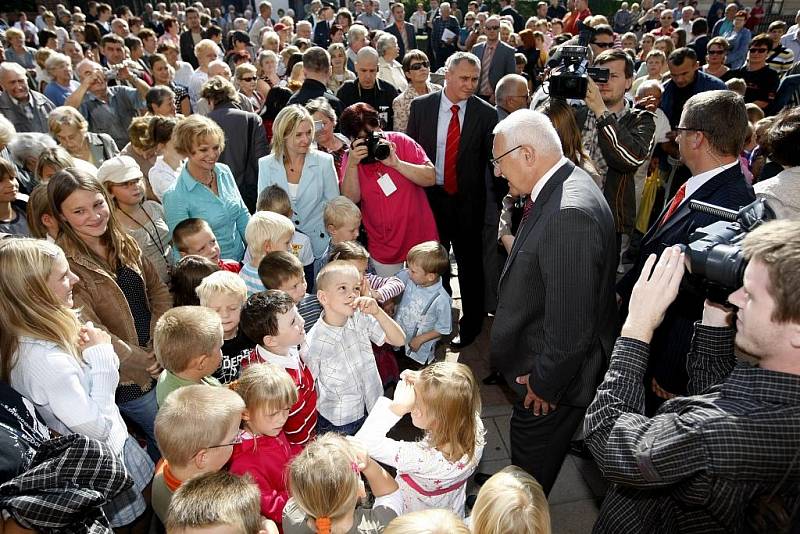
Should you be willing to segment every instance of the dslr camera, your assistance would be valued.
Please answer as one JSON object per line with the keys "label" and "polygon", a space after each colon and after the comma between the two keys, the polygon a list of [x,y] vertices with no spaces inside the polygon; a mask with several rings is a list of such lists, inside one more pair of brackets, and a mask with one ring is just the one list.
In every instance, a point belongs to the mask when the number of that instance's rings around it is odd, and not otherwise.
{"label": "dslr camera", "polygon": [[579,45],[563,45],[556,48],[548,63],[552,69],[547,80],[549,84],[549,94],[551,98],[584,100],[588,89],[588,79],[592,78],[596,83],[606,83],[610,77],[608,68],[589,66],[589,53],[588,44],[593,32],[590,28],[584,27],[580,33]]}
{"label": "dslr camera", "polygon": [[741,248],[741,242],[747,233],[769,220],[774,219],[775,215],[763,199],[759,199],[737,211],[694,200],[690,200],[690,209],[715,216],[721,220],[697,229],[691,234],[689,244],[682,247],[685,253],[689,276],[685,279],[689,290],[702,295],[714,302],[725,303],[729,295],[743,285],[743,277],[747,263]]}
{"label": "dslr camera", "polygon": [[382,132],[368,132],[366,138],[364,138],[364,144],[367,148],[369,154],[360,162],[366,164],[384,160],[388,158],[391,152],[391,148],[389,143]]}

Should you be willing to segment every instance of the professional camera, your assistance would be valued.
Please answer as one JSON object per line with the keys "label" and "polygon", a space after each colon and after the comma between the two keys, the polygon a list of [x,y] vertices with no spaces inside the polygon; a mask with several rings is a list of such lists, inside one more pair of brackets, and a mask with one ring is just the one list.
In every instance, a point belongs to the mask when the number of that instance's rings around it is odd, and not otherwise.
{"label": "professional camera", "polygon": [[776,217],[763,199],[759,199],[737,211],[694,200],[690,200],[690,209],[714,216],[722,220],[696,230],[691,234],[689,244],[682,247],[686,255],[687,266],[691,274],[686,278],[689,289],[699,292],[712,301],[722,303],[727,301],[728,295],[743,285],[743,276],[747,263],[740,245],[745,235],[763,223]]}
{"label": "professional camera", "polygon": [[368,132],[367,136],[364,140],[364,145],[367,147],[368,153],[367,157],[362,160],[361,163],[373,163],[377,161],[382,161],[388,158],[391,152],[391,148],[389,143],[381,132]]}
{"label": "professional camera", "polygon": [[580,33],[579,40],[579,45],[563,45],[556,48],[548,63],[552,68],[548,78],[549,86],[549,94],[551,98],[568,99],[576,99],[581,100],[585,99],[588,88],[588,79],[592,78],[596,83],[606,83],[610,77],[608,68],[589,66],[589,53],[588,44],[593,34],[592,28],[584,27]]}

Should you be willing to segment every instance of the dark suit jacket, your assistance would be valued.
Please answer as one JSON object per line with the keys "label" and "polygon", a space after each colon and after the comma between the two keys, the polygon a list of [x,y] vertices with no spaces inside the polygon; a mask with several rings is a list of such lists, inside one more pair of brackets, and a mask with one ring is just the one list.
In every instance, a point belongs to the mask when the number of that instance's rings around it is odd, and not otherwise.
{"label": "dark suit jacket", "polygon": [[525,20],[519,12],[510,6],[507,6],[501,10],[499,14],[502,18],[507,15],[511,15],[513,17],[514,21],[513,25],[515,34],[521,32],[525,27]]}
{"label": "dark suit jacket", "polygon": [[319,21],[314,28],[313,39],[314,44],[321,47],[327,49],[330,43],[330,23],[326,21]]}
{"label": "dark suit jacket", "polygon": [[258,160],[269,152],[265,133],[261,119],[257,114],[240,110],[230,103],[226,103],[215,107],[207,116],[218,124],[224,132],[226,141],[224,150],[220,156],[219,162],[229,165],[243,199],[249,210],[255,212],[257,196],[258,170]]}
{"label": "dark suit jacket", "polygon": [[[396,37],[398,44],[399,54],[397,60],[402,63],[404,57],[407,51],[404,44],[402,36],[395,23],[394,23],[386,27],[384,31]],[[404,30],[406,34],[406,37],[412,49],[417,49],[416,40],[416,33],[413,25],[407,22],[404,22]]]}
{"label": "dark suit jacket", "polygon": [[[486,201],[486,179],[492,146],[492,131],[497,122],[497,114],[495,109],[480,98],[473,96],[468,99],[461,131],[457,165],[457,173],[459,204],[461,209],[459,222],[464,230],[482,227]],[[442,92],[435,92],[414,99],[411,103],[409,119],[406,133],[421,145],[432,162],[436,162],[438,119]]]}
{"label": "dark suit jacket", "polygon": [[[508,74],[512,74],[516,72],[515,54],[516,50],[512,47],[502,42],[498,42],[494,55],[491,62],[489,73],[489,80],[493,90],[496,88],[497,84],[502,77]],[[484,42],[474,46],[472,52],[475,55],[482,61],[486,47],[486,43]],[[478,91],[481,91],[479,86]]]}
{"label": "dark suit jacket", "polygon": [[700,65],[704,65],[706,63],[707,49],[707,44],[710,39],[707,34],[696,38],[692,43],[687,46],[695,51],[698,61]]}
{"label": "dark suit jacket", "polygon": [[298,104],[304,106],[311,100],[320,97],[326,98],[338,117],[344,109],[342,102],[319,81],[310,79],[306,79],[300,89],[289,99],[288,104]]}
{"label": "dark suit jacket", "polygon": [[190,31],[187,30],[181,33],[179,41],[180,45],[180,52],[182,60],[191,64],[194,69],[197,69],[199,65],[197,58],[194,51],[195,44]]}
{"label": "dark suit jacket", "polygon": [[[625,312],[633,286],[637,281],[647,257],[651,254],[660,255],[665,248],[677,244],[688,244],[690,235],[697,229],[717,221],[713,216],[690,211],[688,200],[698,200],[737,210],[755,200],[753,190],[746,182],[738,164],[713,177],[683,202],[679,208],[661,228],[656,224],[651,227],[643,239],[638,260],[617,285],[617,291],[623,301],[623,312]],[[678,394],[685,394],[688,377],[686,370],[686,356],[689,351],[694,322],[702,317],[704,297],[684,288],[680,292],[674,303],[668,308],[663,321],[655,333],[651,342],[650,371],[665,390]],[[663,218],[666,208],[659,217],[658,222]]]}
{"label": "dark suit jacket", "polygon": [[499,282],[497,310],[491,333],[491,361],[521,397],[525,395],[525,387],[515,383],[516,376],[528,375],[532,391],[547,401],[575,407],[586,407],[593,399],[614,344],[617,315],[613,289],[617,262],[613,217],[602,193],[587,173],[567,161],[552,175],[539,194],[526,221],[519,229]]}

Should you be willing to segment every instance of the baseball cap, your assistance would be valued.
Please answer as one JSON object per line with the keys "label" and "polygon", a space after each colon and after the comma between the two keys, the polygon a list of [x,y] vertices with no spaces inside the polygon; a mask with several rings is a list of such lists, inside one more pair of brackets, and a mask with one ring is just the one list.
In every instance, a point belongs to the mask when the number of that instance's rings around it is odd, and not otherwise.
{"label": "baseball cap", "polygon": [[131,156],[120,155],[108,159],[102,163],[97,172],[97,177],[100,182],[104,184],[108,182],[115,184],[121,184],[133,180],[143,178],[143,174],[135,160]]}
{"label": "baseball cap", "polygon": [[288,27],[284,24],[282,23],[278,23],[273,26],[273,30],[277,32],[281,31],[287,28]]}

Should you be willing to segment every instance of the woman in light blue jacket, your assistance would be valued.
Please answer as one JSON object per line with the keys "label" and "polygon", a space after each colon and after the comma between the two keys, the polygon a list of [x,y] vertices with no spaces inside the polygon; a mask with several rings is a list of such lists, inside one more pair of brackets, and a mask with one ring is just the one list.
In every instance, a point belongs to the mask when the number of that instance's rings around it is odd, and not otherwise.
{"label": "woman in light blue jacket", "polygon": [[259,193],[269,185],[277,185],[288,192],[294,214],[292,219],[296,227],[310,238],[314,255],[317,260],[322,258],[329,244],[329,238],[323,219],[323,212],[326,203],[340,194],[337,175],[332,156],[313,148],[314,130],[313,118],[303,106],[291,105],[280,111],[274,122],[271,154],[259,159],[258,188]]}
{"label": "woman in light blue jacket", "polygon": [[202,218],[209,224],[220,247],[221,258],[242,262],[245,249],[244,239],[245,231],[250,215],[243,201],[229,166],[216,162],[224,147],[224,133],[214,121],[198,114],[183,119],[176,125],[172,136],[176,151],[188,158],[186,163],[177,180],[163,195],[163,203],[167,223],[171,233],[181,221],[190,218]]}
{"label": "woman in light blue jacket", "polygon": [[733,30],[723,35],[729,42],[730,47],[727,53],[727,65],[732,69],[738,69],[744,67],[747,57],[748,49],[752,35],[750,30],[744,27],[747,17],[747,13],[743,11],[739,11],[735,16]]}

